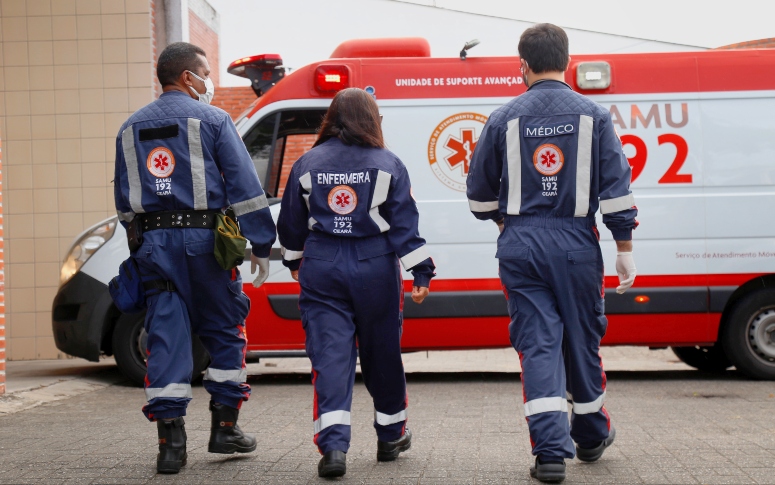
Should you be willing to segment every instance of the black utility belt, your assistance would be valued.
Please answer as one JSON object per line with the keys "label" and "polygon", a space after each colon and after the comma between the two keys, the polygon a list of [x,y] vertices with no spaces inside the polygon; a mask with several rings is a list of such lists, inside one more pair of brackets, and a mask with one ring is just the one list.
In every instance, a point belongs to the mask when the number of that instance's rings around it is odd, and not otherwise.
{"label": "black utility belt", "polygon": [[200,228],[211,229],[216,226],[217,216],[221,212],[217,211],[189,210],[182,210],[178,211],[162,211],[140,214],[138,214],[143,232],[159,229],[180,228]]}

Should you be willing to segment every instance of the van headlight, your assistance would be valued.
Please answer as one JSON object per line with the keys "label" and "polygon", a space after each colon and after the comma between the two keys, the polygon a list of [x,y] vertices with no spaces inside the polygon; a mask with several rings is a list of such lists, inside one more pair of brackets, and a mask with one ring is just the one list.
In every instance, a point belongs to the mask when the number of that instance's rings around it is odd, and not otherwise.
{"label": "van headlight", "polygon": [[68,282],[80,269],[87,260],[112,237],[115,231],[117,220],[114,218],[111,220],[104,221],[90,228],[81,234],[70,249],[63,263],[60,273],[60,287]]}

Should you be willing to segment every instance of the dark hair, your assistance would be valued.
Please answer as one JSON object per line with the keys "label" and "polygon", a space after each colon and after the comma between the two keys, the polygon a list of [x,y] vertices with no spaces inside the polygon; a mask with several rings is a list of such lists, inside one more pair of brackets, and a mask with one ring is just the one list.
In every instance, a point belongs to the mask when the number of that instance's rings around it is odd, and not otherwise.
{"label": "dark hair", "polygon": [[363,90],[358,88],[349,88],[339,92],[334,98],[322,121],[317,140],[314,146],[319,145],[332,138],[337,138],[347,145],[355,145],[364,147],[385,148],[380,120],[379,110],[374,98]]}
{"label": "dark hair", "polygon": [[198,55],[206,56],[205,51],[196,45],[184,42],[176,42],[167,46],[160,55],[157,64],[157,78],[162,86],[174,84],[182,73],[187,70],[193,71],[203,64]]}
{"label": "dark hair", "polygon": [[550,71],[564,71],[568,68],[569,56],[569,44],[567,35],[563,29],[555,25],[547,23],[542,23],[529,28],[522,33],[518,46],[519,57],[527,62],[529,67],[534,73],[538,74]]}

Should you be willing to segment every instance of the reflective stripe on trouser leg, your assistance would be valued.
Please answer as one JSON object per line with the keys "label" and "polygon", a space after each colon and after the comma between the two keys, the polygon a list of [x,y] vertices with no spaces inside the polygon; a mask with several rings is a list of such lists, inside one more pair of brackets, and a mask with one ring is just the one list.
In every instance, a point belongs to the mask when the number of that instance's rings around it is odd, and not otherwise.
{"label": "reflective stripe on trouser leg", "polygon": [[372,258],[363,260],[356,260],[350,263],[353,274],[360,274],[366,289],[353,295],[353,301],[357,322],[364,322],[356,328],[363,381],[372,398],[375,410],[374,426],[379,441],[387,442],[399,439],[405,432],[406,410],[408,401],[403,363],[401,355],[402,305],[403,290],[399,262],[394,258]]}
{"label": "reflective stripe on trouser leg", "polygon": [[143,412],[149,420],[168,419],[186,415],[186,406],[192,397],[190,382],[192,367],[190,325],[186,308],[176,292],[162,292],[148,297],[148,310],[146,316],[145,329],[148,334],[147,345],[147,372],[144,385],[147,403],[143,408]]}
{"label": "reflective stripe on trouser leg", "polygon": [[[544,263],[530,259],[524,260],[513,260],[501,259],[499,265],[501,280],[508,293],[508,306],[511,319],[509,331],[512,344],[519,353],[522,370],[521,377],[523,385],[524,411],[529,430],[534,455],[559,458],[572,458],[576,452],[569,435],[565,381],[562,356],[563,324],[557,311],[553,293],[538,276],[542,274]],[[513,232],[510,236],[516,236],[516,230],[506,227]]]}
{"label": "reflective stripe on trouser leg", "polygon": [[[348,263],[343,250],[339,250],[334,262],[306,258],[300,269],[301,291],[299,302],[305,336],[305,346],[312,365],[314,442],[322,454],[334,450],[348,452],[351,434],[349,419],[357,356],[354,315],[348,301],[351,283],[346,275],[354,274],[346,268]],[[324,283],[314,280],[314,275],[326,275]],[[319,243],[307,241],[307,247]],[[334,268],[345,269],[336,272]]]}

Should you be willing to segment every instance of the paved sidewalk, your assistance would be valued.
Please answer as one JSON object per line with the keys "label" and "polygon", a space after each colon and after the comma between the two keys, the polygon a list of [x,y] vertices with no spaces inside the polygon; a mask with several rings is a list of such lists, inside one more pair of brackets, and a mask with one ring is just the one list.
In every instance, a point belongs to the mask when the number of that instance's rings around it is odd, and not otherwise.
{"label": "paved sidewalk", "polygon": [[[0,417],[0,484],[48,483],[326,483],[315,475],[319,457],[312,443],[312,391],[307,374],[267,374],[271,367],[250,378],[254,396],[244,407],[240,420],[243,429],[258,435],[258,451],[244,456],[225,457],[205,452],[209,430],[208,395],[198,386],[186,419],[189,439],[189,462],[179,476],[155,475],[156,430],[139,412],[144,400],[142,391],[121,383]],[[775,383],[748,381],[734,372],[716,376],[685,370],[610,371],[607,406],[618,429],[617,442],[596,465],[569,462],[567,483],[775,483]],[[392,463],[378,464],[375,459],[375,436],[371,423],[374,410],[360,378],[356,384],[353,409],[353,441],[348,457],[347,483],[528,483],[531,460],[527,428],[523,415],[518,374],[493,372],[443,373],[417,372],[408,375],[410,425],[416,437],[411,450]],[[480,354],[481,359],[499,361],[492,351]]]}

